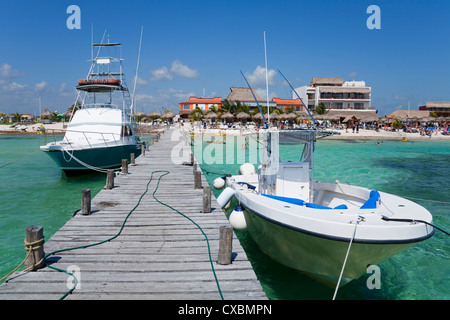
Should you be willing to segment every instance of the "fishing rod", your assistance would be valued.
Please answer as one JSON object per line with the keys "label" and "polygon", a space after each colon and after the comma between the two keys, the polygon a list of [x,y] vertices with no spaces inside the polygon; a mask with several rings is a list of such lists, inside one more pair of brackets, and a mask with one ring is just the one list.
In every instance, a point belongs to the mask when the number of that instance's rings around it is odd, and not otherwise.
{"label": "fishing rod", "polygon": [[130,109],[131,110],[131,114],[133,114],[133,110],[135,106],[135,94],[137,81],[139,68],[140,58],[141,53],[142,37],[143,31],[143,27],[142,25],[141,30],[140,39],[138,55],[136,71],[136,75],[135,75],[133,92],[132,97],[132,101]]}
{"label": "fishing rod", "polygon": [[266,121],[265,117],[261,108],[253,91],[248,81],[242,71],[240,71],[246,82],[256,102],[260,112],[262,116],[263,121],[265,125],[265,128],[268,129],[269,125]]}
{"label": "fishing rod", "polygon": [[300,97],[296,91],[287,79],[278,68],[278,71],[282,76],[288,84],[293,91],[297,96],[301,102],[303,106],[308,113],[312,120],[313,120],[314,126],[315,128],[316,124],[316,121],[312,115],[309,110],[306,106],[303,101]]}

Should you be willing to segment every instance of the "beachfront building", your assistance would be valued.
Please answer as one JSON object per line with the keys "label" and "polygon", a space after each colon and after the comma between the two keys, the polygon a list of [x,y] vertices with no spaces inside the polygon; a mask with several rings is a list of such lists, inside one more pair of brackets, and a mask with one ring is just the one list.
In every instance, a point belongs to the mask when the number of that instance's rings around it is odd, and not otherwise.
{"label": "beachfront building", "polygon": [[438,117],[450,117],[450,102],[443,102],[430,101],[426,102],[426,111],[435,113]]}
{"label": "beachfront building", "polygon": [[[255,89],[250,90],[249,88],[235,87],[230,87],[230,93],[225,99],[231,102],[235,102],[239,101],[242,104],[249,106],[250,112],[254,111],[256,109],[259,113],[258,104],[262,107],[260,108],[267,107],[267,99],[262,99],[258,94]],[[273,101],[269,101],[269,107],[277,107],[277,103]],[[255,101],[255,97],[256,97],[257,102]],[[254,98],[252,90],[255,96]]]}
{"label": "beachfront building", "polygon": [[192,111],[197,107],[198,107],[205,113],[209,111],[211,107],[215,106],[219,110],[221,106],[221,101],[222,101],[220,97],[210,98],[204,98],[190,97],[189,100],[185,101],[179,103],[179,114],[181,118],[183,118],[187,119]]}
{"label": "beachfront building", "polygon": [[375,110],[371,105],[371,87],[366,85],[364,81],[345,81],[339,77],[313,77],[309,85],[297,88],[296,91],[305,103],[308,109],[312,110],[322,102],[328,110],[341,110],[345,112],[347,110]]}
{"label": "beachfront building", "polygon": [[22,114],[20,117],[20,122],[32,122],[34,119],[35,118],[31,115],[33,114]]}
{"label": "beachfront building", "polygon": [[301,100],[297,98],[298,99],[289,99],[273,98],[272,101],[275,102],[277,107],[283,110],[283,112],[288,112],[293,111],[302,112],[306,111]]}

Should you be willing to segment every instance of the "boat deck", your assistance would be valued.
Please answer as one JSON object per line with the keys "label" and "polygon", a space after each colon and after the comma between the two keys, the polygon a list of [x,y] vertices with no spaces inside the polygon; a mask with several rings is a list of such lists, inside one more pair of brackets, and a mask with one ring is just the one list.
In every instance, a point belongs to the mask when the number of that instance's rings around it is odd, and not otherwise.
{"label": "boat deck", "polygon": [[[61,252],[49,257],[46,262],[56,268],[75,271],[80,286],[64,299],[69,300],[116,299],[150,299],[217,300],[221,299],[211,266],[206,239],[198,227],[185,217],[168,207],[157,202],[153,196],[159,177],[164,173],[155,171],[166,170],[170,173],[162,177],[154,197],[178,210],[198,224],[208,237],[212,261],[224,299],[268,299],[265,294],[239,241],[233,233],[233,263],[228,265],[220,265],[216,263],[219,245],[219,226],[230,224],[213,195],[211,201],[212,213],[202,213],[203,190],[194,188],[193,166],[172,163],[171,156],[174,146],[181,143],[171,135],[178,129],[168,129],[148,152],[136,159],[136,165],[128,168],[128,175],[120,175],[115,178],[113,190],[101,190],[92,200],[92,215],[78,214],[69,221],[46,242],[44,247],[46,254],[61,249],[86,245],[106,240],[118,233],[127,215],[135,208],[118,237],[108,242],[87,248]],[[0,288],[0,299],[60,299],[72,286],[72,277],[65,273],[56,271],[47,267],[34,272],[15,272]],[[208,185],[202,174],[202,186]],[[151,173],[155,172],[150,183]],[[148,183],[148,192],[144,193]]]}

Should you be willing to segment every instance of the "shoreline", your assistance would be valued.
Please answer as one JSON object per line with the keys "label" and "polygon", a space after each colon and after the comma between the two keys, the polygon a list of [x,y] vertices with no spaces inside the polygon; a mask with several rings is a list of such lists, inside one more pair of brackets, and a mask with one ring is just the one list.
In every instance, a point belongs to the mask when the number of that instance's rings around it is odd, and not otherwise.
{"label": "shoreline", "polygon": [[[330,140],[387,140],[402,141],[404,137],[408,141],[420,141],[424,140],[443,141],[447,140],[450,141],[450,136],[443,135],[440,133],[434,133],[430,136],[422,136],[418,133],[407,133],[400,131],[394,131],[396,132],[382,130],[378,131],[364,129],[360,129],[358,133],[354,133],[350,130],[346,131],[345,129],[327,129],[339,133],[323,139]],[[218,135],[224,133],[231,136],[238,136],[246,134],[257,133],[257,131],[249,129],[202,129],[194,128],[193,130],[188,126],[180,128],[188,134],[190,133],[195,135],[199,134]]]}
{"label": "shoreline", "polygon": [[[67,123],[55,123],[49,124],[35,123],[37,124],[24,125],[28,127],[25,131],[14,129],[16,128],[11,128],[11,125],[0,124],[0,135],[35,135],[44,134],[37,131],[41,126],[44,127],[46,132],[50,134],[64,134]],[[152,127],[140,125],[138,129],[140,134],[149,135],[155,135],[160,134],[164,132],[165,128],[157,127]]]}
{"label": "shoreline", "polygon": [[[450,135],[446,136],[439,133],[434,133],[430,136],[422,136],[418,133],[407,133],[400,131],[394,131],[396,132],[382,130],[378,131],[364,129],[360,129],[358,133],[354,133],[350,130],[340,129],[329,129],[330,131],[334,131],[340,134],[324,138],[328,140],[394,140],[401,141],[404,137],[408,141],[436,140],[443,141],[447,140],[450,141]],[[0,125],[0,135],[36,135],[41,134],[36,130],[42,125],[46,131],[56,134],[64,134],[64,123],[45,124],[37,123],[38,124],[29,125],[26,131],[16,130],[8,125]],[[187,133],[186,134],[190,132],[194,134],[205,134],[216,135],[224,133],[231,136],[239,136],[245,134],[257,133],[257,131],[250,129],[205,129],[193,128],[189,125],[185,124],[179,128]],[[165,130],[162,128],[147,128],[141,127],[143,135],[160,133]],[[177,126],[180,124],[175,124],[172,126]]]}

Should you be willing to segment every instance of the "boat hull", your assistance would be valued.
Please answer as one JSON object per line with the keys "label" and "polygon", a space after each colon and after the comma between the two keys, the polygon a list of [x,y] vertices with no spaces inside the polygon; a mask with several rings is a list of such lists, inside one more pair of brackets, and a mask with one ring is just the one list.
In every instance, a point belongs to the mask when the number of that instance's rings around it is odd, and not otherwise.
{"label": "boat hull", "polygon": [[138,144],[131,144],[105,147],[93,148],[76,150],[64,151],[60,149],[53,149],[51,148],[44,150],[57,165],[62,170],[68,175],[72,175],[90,170],[93,168],[108,169],[121,167],[123,158],[129,160],[132,152],[137,158],[141,153],[141,144],[137,143]]}
{"label": "boat hull", "polygon": [[[314,235],[281,225],[269,220],[265,219],[263,215],[258,214],[244,207],[245,216],[247,223],[247,230],[262,252],[279,263],[289,267],[303,272],[325,284],[332,287],[336,286],[344,261],[349,246],[349,242],[337,239],[333,239]],[[351,248],[340,285],[344,285],[352,280],[357,279],[366,273],[368,266],[378,264],[399,252],[411,247],[415,243],[363,243],[353,242]]]}

